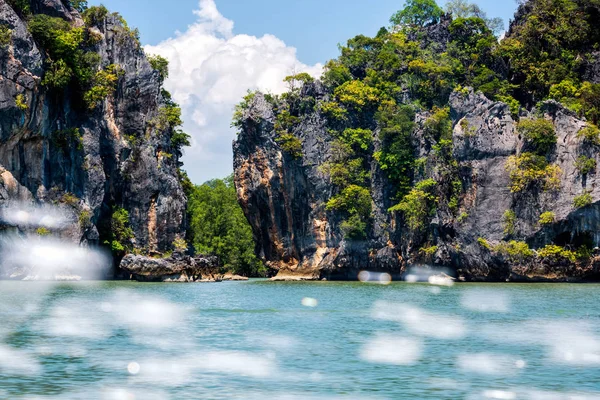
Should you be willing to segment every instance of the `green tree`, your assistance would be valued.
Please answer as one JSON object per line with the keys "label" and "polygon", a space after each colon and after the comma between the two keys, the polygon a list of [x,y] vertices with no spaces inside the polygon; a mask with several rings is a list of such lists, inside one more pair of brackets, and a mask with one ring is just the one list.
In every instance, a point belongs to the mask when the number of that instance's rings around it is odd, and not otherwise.
{"label": "green tree", "polygon": [[541,214],[539,218],[539,224],[542,225],[547,225],[552,224],[556,221],[556,216],[554,212],[549,211]]}
{"label": "green tree", "polygon": [[162,82],[168,78],[169,74],[169,61],[165,58],[159,55],[148,55],[148,60],[154,70],[158,72],[160,81]]}
{"label": "green tree", "polygon": [[521,86],[517,92],[517,98],[528,105],[532,105],[548,96],[550,87],[567,79],[577,80],[582,58],[588,50],[593,49],[600,33],[597,22],[597,12],[591,12],[593,0],[574,1],[570,0],[530,0],[523,7],[527,12],[523,18],[513,25],[509,34],[501,43],[499,52],[510,65],[510,82]]}
{"label": "green tree", "polygon": [[108,15],[109,11],[105,6],[101,5],[99,6],[93,6],[87,9],[83,15],[85,22],[87,26],[97,26],[101,24]]}
{"label": "green tree", "polygon": [[479,18],[483,20],[491,31],[497,35],[501,33],[504,28],[504,21],[500,18],[487,18],[487,14],[475,3],[471,3],[465,0],[449,0],[446,4],[446,11],[456,19],[459,18]]}
{"label": "green tree", "polygon": [[575,166],[578,170],[581,175],[586,175],[594,172],[596,169],[597,164],[595,159],[583,155],[579,157],[578,157],[575,163]]}
{"label": "green tree", "polygon": [[39,45],[48,54],[46,73],[42,83],[50,88],[59,89],[66,87],[70,82],[75,81],[81,91],[89,89],[100,61],[100,56],[94,52],[85,50],[86,29],[73,26],[63,19],[41,14],[37,14],[29,20],[28,28]]}
{"label": "green tree", "polygon": [[411,231],[419,231],[425,228],[429,220],[429,217],[434,213],[437,200],[433,192],[437,184],[434,179],[428,179],[418,183],[403,199],[400,203],[391,208],[390,211],[399,211],[403,213],[406,224]]}
{"label": "green tree", "polygon": [[352,240],[358,240],[365,239],[367,235],[368,222],[371,216],[372,206],[372,201],[370,193],[367,188],[356,185],[350,185],[345,188],[337,195],[331,198],[326,205],[327,210],[331,211],[333,210],[343,212],[347,217],[342,223],[340,227],[344,234],[345,238]]}
{"label": "green tree", "polygon": [[411,107],[405,106],[398,108],[394,106],[381,108],[377,115],[377,119],[381,129],[379,135],[382,145],[381,150],[373,155],[380,167],[395,186],[400,197],[406,195],[410,189],[412,178],[411,174],[414,164],[414,154],[411,143],[411,136],[415,125],[413,121],[415,114]]}
{"label": "green tree", "polygon": [[405,4],[405,8],[399,11],[391,17],[390,22],[396,26],[406,25],[411,26],[424,26],[433,23],[437,23],[444,12],[437,4],[434,0],[407,0]]}
{"label": "green tree", "polygon": [[193,188],[188,204],[189,226],[189,237],[197,253],[205,253],[217,255],[224,268],[238,274],[249,276],[255,276],[264,275],[265,269],[254,253],[255,245],[251,228],[238,204],[236,190],[233,183],[233,175],[223,180],[214,180]]}
{"label": "green tree", "polygon": [[7,2],[15,11],[23,16],[27,16],[31,14],[30,1],[28,0],[7,0]]}
{"label": "green tree", "polygon": [[115,255],[122,256],[132,248],[131,241],[134,237],[134,233],[130,225],[129,215],[128,211],[121,207],[117,207],[113,209],[110,227],[111,240],[105,243],[106,244],[110,245],[111,249]]}
{"label": "green tree", "polygon": [[545,154],[556,145],[557,139],[552,121],[542,118],[537,119],[522,119],[517,126],[518,131],[525,139],[528,143],[534,146],[536,152],[541,155]]}
{"label": "green tree", "polygon": [[543,190],[558,190],[560,187],[560,179],[562,172],[560,168],[554,164],[548,164],[546,158],[529,152],[525,152],[517,156],[510,156],[506,162],[505,167],[510,176],[511,184],[511,192],[516,193],[522,192],[537,184],[541,186]]}
{"label": "green tree", "polygon": [[92,86],[84,95],[84,99],[89,109],[93,109],[95,108],[110,95],[111,95],[115,92],[119,78],[123,76],[124,72],[119,65],[112,64],[104,69],[96,73],[94,77]]}
{"label": "green tree", "polygon": [[288,84],[288,88],[290,92],[295,92],[301,89],[303,85],[308,84],[314,81],[314,78],[309,74],[305,72],[297,74],[284,77],[284,82]]}

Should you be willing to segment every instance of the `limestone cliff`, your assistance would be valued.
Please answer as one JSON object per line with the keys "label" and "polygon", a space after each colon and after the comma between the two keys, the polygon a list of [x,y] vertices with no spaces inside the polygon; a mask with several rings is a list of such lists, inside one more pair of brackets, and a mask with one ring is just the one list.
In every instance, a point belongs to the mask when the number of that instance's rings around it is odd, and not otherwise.
{"label": "limestone cliff", "polygon": [[[576,134],[587,125],[558,103],[548,102],[543,105],[544,118],[552,121],[558,136],[557,146],[551,157],[560,168],[561,187],[559,191],[521,194],[511,193],[509,174],[506,169],[508,158],[522,151],[525,144],[506,104],[492,101],[471,91],[466,94],[454,93],[451,99],[453,128],[453,151],[464,188],[458,221],[446,209],[438,208],[430,223],[432,242],[437,248],[431,260],[422,260],[408,233],[397,216],[387,211],[393,204],[388,195],[388,184],[374,161],[372,166],[373,222],[368,241],[345,241],[339,226],[339,216],[326,210],[325,205],[331,194],[332,188],[327,178],[319,169],[331,156],[331,136],[323,129],[322,117],[315,114],[306,118],[297,130],[303,144],[303,157],[299,160],[285,154],[275,140],[273,113],[269,104],[261,94],[257,95],[244,118],[244,129],[234,145],[236,180],[240,202],[255,230],[259,255],[283,277],[354,279],[360,270],[384,271],[396,276],[403,274],[408,265],[424,263],[453,267],[459,276],[472,280],[539,279],[594,279],[600,272],[593,262],[585,265],[553,266],[537,262],[524,266],[496,256],[477,241],[481,237],[493,243],[512,237],[522,237],[535,248],[551,243],[563,245],[587,241],[596,248],[600,242],[600,187],[596,172],[582,176],[575,167],[578,156],[587,150]],[[421,121],[413,135],[416,151],[421,158],[432,154],[432,143],[428,143],[421,128],[426,115],[417,115],[417,121]],[[573,209],[573,199],[587,191],[592,195],[593,204],[582,209]],[[505,232],[504,213],[514,208],[518,222],[511,234]],[[541,214],[549,211],[555,214],[555,222],[541,226],[538,221]],[[423,177],[435,176],[434,168]],[[472,132],[466,135],[465,126]]]}
{"label": "limestone cliff", "polygon": [[167,100],[161,90],[161,77],[151,66],[135,36],[118,15],[109,13],[91,22],[87,21],[65,0],[33,0],[23,3],[33,15],[45,14],[68,22],[71,26],[83,28],[84,37],[93,38],[84,42],[82,51],[99,56],[93,73],[111,67],[119,70],[114,89],[93,108],[82,103],[81,89],[71,84],[57,91],[44,82],[52,63],[47,50],[31,35],[23,10],[15,9],[4,0],[0,0],[0,24],[8,38],[0,49],[0,207],[23,201],[28,204],[55,204],[62,209],[70,226],[55,233],[76,243],[96,245],[110,239],[111,217],[116,207],[127,210],[134,237],[129,246],[148,252],[171,250],[174,239],[184,236],[186,199],[178,178],[178,151],[171,145],[172,127],[156,123]]}
{"label": "limestone cliff", "polygon": [[[591,121],[553,100],[536,101],[536,93],[524,95],[521,108],[510,95],[505,102],[491,99],[485,94],[468,86],[444,87],[442,78],[431,78],[439,65],[443,66],[447,52],[460,55],[465,25],[473,20],[453,22],[447,15],[406,37],[399,33],[380,32],[377,38],[356,37],[342,51],[342,56],[327,68],[330,74],[321,81],[298,76],[304,83],[281,98],[259,93],[248,97],[238,110],[239,136],[233,145],[235,178],[240,203],[254,231],[257,243],[256,252],[281,279],[355,279],[361,270],[386,272],[398,279],[412,266],[445,267],[461,280],[527,281],[597,280],[600,276],[600,263],[594,253],[600,245],[600,183],[597,172],[598,145],[581,135]],[[357,185],[369,192],[371,205],[362,238],[350,237],[344,225],[353,211],[351,203],[340,211],[331,200],[344,191],[329,168],[340,152],[340,140],[356,145],[346,137],[368,131],[360,160],[366,172]],[[412,183],[412,194],[420,200],[412,210],[394,206],[401,201],[398,177],[394,182],[379,160],[384,143],[382,109],[392,104],[397,116],[403,109],[395,104],[417,104],[407,146],[412,156],[411,169],[401,173]],[[555,142],[537,158],[531,142],[519,127],[519,120],[548,121]],[[489,81],[521,78],[511,70],[511,61],[488,55]],[[593,53],[579,73],[583,80],[598,81]],[[511,32],[521,25],[538,2],[532,1],[521,7]],[[431,93],[449,106],[446,117],[442,108],[423,106]],[[422,205],[422,226],[409,220],[409,214],[419,212]],[[524,156],[540,161],[540,167],[524,167]],[[448,120],[448,134],[434,134],[438,126]],[[418,46],[426,50],[418,61],[411,57]],[[527,179],[525,187],[515,189],[515,179]],[[376,98],[373,112],[368,111],[370,96]],[[333,120],[336,112],[343,117],[345,126]],[[426,67],[429,74],[424,80],[418,76]],[[346,82],[331,85],[332,76]],[[588,170],[582,170],[581,161],[588,161]],[[351,158],[340,165],[349,169]],[[385,54],[387,46],[395,50]],[[421,41],[413,46],[409,40]]]}

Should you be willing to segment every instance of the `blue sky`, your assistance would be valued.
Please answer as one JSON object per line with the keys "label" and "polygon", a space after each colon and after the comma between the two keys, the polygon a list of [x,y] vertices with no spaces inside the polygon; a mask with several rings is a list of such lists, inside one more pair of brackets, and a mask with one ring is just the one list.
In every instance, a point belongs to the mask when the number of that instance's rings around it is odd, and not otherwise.
{"label": "blue sky", "polygon": [[[193,182],[201,183],[208,179],[226,176],[232,172],[231,145],[236,133],[229,127],[230,114],[236,100],[248,89],[258,89],[276,92],[283,89],[277,80],[293,71],[305,70],[317,75],[321,64],[338,55],[337,45],[358,34],[374,35],[403,4],[402,0],[353,1],[343,0],[312,0],[292,1],[270,0],[175,0],[168,2],[161,0],[90,0],[90,5],[104,4],[112,11],[118,11],[125,17],[130,26],[139,28],[143,45],[150,45],[146,51],[163,55],[171,60],[172,75],[166,86],[182,105],[186,130],[194,136],[194,146],[187,151],[184,161]],[[508,23],[516,8],[516,2],[512,0],[477,0],[478,4],[492,17],[501,17]]]}

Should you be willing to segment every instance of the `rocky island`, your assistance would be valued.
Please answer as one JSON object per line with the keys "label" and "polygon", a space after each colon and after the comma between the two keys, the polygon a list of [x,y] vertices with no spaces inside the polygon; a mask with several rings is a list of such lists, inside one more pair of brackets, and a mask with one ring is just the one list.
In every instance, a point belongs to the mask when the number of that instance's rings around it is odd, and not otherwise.
{"label": "rocky island", "polygon": [[338,58],[327,63],[320,78],[302,72],[287,77],[288,92],[278,95],[251,91],[235,109],[233,124],[240,132],[234,143],[234,177],[194,187],[181,167],[182,149],[190,143],[182,128],[181,110],[163,85],[168,76],[168,59],[144,53],[137,34],[117,12],[71,0],[7,0],[0,4],[0,223],[4,255],[0,271],[2,279],[37,279],[46,275],[70,279],[86,275],[70,268],[45,275],[24,264],[57,241],[75,246],[61,251],[66,254],[77,249],[102,249],[111,267],[100,278],[195,282],[265,275],[284,280],[357,279],[361,271],[386,274],[400,280],[412,266],[438,267],[462,281],[587,281],[600,279],[600,195],[597,160],[600,147],[600,29],[597,25],[600,7],[591,0],[555,2],[532,0],[522,3],[502,40],[498,38],[501,26],[475,6],[457,0],[444,11],[432,0],[409,0],[374,37],[360,35],[348,41]]}
{"label": "rocky island", "polygon": [[[9,208],[14,215],[16,208],[52,205],[58,209],[62,221],[59,227],[32,226],[3,217],[2,226],[5,231],[17,227],[21,234],[50,235],[86,247],[105,245],[110,248],[116,264],[127,253],[161,254],[172,251],[186,235],[186,196],[182,187],[180,165],[181,148],[188,143],[187,135],[180,130],[180,109],[162,87],[165,72],[158,59],[146,55],[139,42],[137,31],[129,28],[123,18],[103,7],[77,7],[78,2],[55,0],[9,0],[0,2],[0,206]],[[120,274],[117,267],[112,273]]]}
{"label": "rocky island", "polygon": [[496,40],[490,20],[477,8],[444,13],[433,1],[413,1],[391,18],[391,28],[382,28],[376,37],[357,36],[341,47],[341,57],[328,63],[320,80],[303,73],[288,77],[289,91],[280,96],[252,91],[238,107],[233,121],[240,133],[234,144],[235,180],[240,203],[254,231],[257,253],[281,279],[356,279],[360,270],[381,271],[400,278],[413,265],[447,267],[462,281],[583,281],[600,279],[600,259],[595,252],[600,243],[600,193],[597,161],[600,148],[600,54],[598,48],[600,7],[594,1],[553,1],[532,0],[522,3],[503,40]]}

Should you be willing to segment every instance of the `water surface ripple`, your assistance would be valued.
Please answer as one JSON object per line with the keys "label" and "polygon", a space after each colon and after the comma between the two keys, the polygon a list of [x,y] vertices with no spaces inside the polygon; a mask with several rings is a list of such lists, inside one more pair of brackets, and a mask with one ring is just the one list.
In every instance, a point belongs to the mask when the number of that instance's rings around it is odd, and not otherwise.
{"label": "water surface ripple", "polygon": [[600,285],[542,284],[460,284],[449,287],[399,283],[389,285],[325,282],[303,283],[252,281],[208,284],[144,284],[125,282],[56,284],[33,282],[0,282],[0,398],[19,399],[421,399],[600,399]]}

